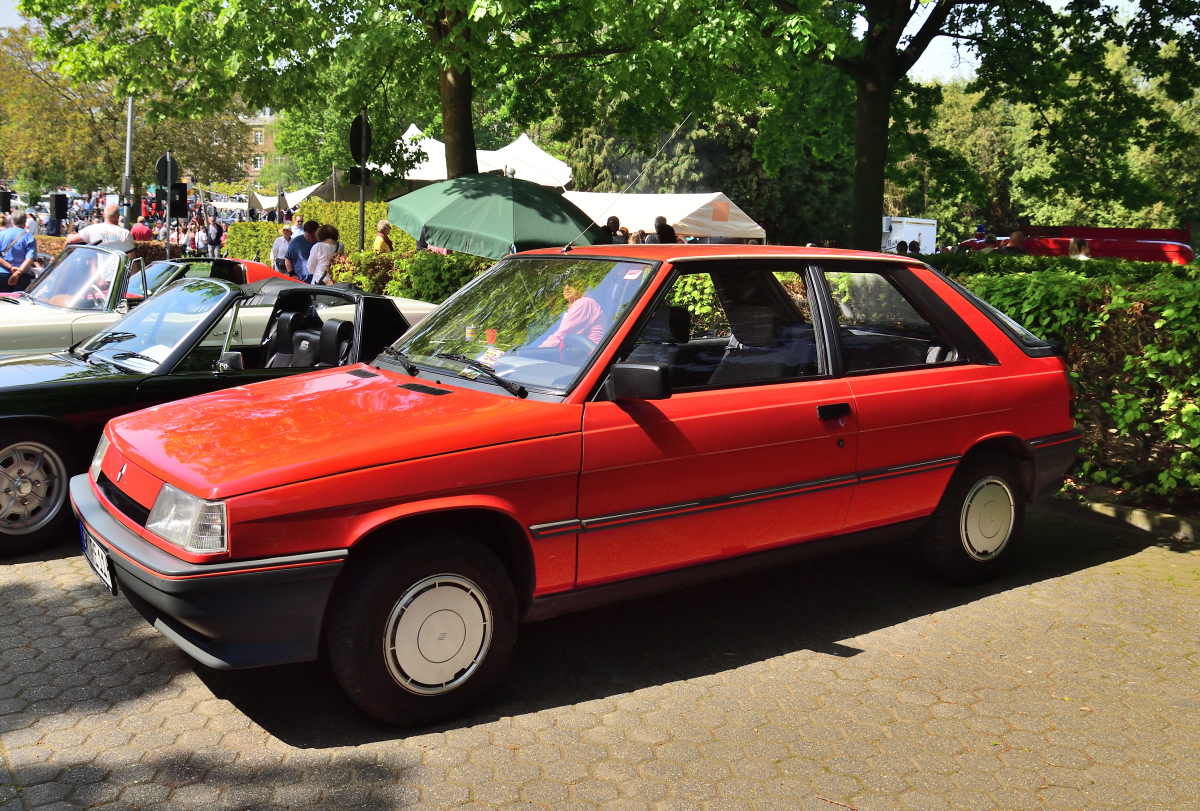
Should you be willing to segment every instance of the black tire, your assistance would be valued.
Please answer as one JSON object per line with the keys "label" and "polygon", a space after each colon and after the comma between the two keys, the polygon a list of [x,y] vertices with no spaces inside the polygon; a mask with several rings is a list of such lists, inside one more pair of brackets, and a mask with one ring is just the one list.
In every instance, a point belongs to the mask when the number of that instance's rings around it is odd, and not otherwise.
{"label": "black tire", "polygon": [[[68,494],[70,476],[80,469],[79,455],[73,444],[66,441],[62,436],[42,427],[31,426],[0,429],[0,512],[0,546],[0,558],[8,558],[39,550],[78,533]],[[43,452],[43,461],[30,470],[28,462],[30,450]],[[27,488],[30,495],[22,500],[20,493]]]}
{"label": "black tire", "polygon": [[[451,533],[436,533],[350,563],[331,604],[326,633],[330,661],[338,681],[347,695],[367,713],[386,722],[402,726],[419,725],[458,714],[485,696],[502,677],[508,665],[516,639],[517,602],[509,574],[493,553],[467,537]],[[490,613],[490,628],[482,632],[483,643],[474,643],[478,621],[486,624]],[[437,662],[453,645],[461,630],[463,641],[456,652]],[[407,637],[412,644],[397,643],[394,654],[385,650],[389,643]],[[448,683],[436,685],[452,668],[456,674]],[[408,607],[401,610],[402,599]]]}
{"label": "black tire", "polygon": [[976,583],[992,578],[1006,566],[1021,535],[1024,517],[1024,498],[1016,462],[1008,456],[996,453],[980,453],[964,460],[952,477],[938,506],[922,536],[921,543],[925,561],[937,575],[948,582],[960,584]]}

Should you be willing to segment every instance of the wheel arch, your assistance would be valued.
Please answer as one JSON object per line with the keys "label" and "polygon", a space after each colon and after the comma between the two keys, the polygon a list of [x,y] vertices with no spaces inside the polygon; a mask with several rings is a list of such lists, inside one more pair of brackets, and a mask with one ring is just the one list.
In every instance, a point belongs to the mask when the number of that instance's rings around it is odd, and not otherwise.
{"label": "wheel arch", "polygon": [[44,415],[23,415],[17,414],[0,416],[0,437],[14,429],[27,426],[52,430],[62,432],[67,440],[72,444],[81,461],[90,460],[91,454],[87,446],[87,438],[77,426],[63,419]]}
{"label": "wheel arch", "polygon": [[1036,468],[1032,454],[1025,442],[1013,434],[999,434],[980,439],[962,456],[959,466],[969,459],[988,453],[998,453],[1011,458],[1017,464],[1020,478],[1020,485],[1026,500],[1031,500],[1034,492]]}
{"label": "wheel arch", "polygon": [[430,531],[452,531],[471,538],[495,554],[510,575],[518,601],[519,612],[522,617],[531,603],[536,582],[536,570],[531,539],[528,533],[507,505],[484,500],[473,502],[455,501],[450,503],[406,505],[398,510],[375,515],[373,520],[365,522],[355,541],[349,545],[348,565],[355,565],[377,554],[382,554],[406,538]]}

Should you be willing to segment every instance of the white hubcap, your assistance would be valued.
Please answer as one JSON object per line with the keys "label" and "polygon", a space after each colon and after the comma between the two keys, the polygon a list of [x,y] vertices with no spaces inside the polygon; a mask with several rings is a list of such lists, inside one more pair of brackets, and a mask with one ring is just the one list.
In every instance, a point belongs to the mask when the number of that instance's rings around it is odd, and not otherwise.
{"label": "white hubcap", "polygon": [[385,661],[393,678],[403,687],[411,692],[427,695],[448,692],[469,678],[487,653],[492,633],[490,609],[482,590],[469,580],[457,575],[443,574],[424,579],[407,590],[392,610],[386,626],[384,644]]}
{"label": "white hubcap", "polygon": [[58,513],[64,504],[66,496],[65,466],[57,454],[46,446],[36,442],[22,442],[0,449],[0,532],[17,535],[33,532],[48,524]]}
{"label": "white hubcap", "polygon": [[1010,538],[1015,518],[1015,499],[1006,482],[998,477],[988,477],[978,481],[968,494],[965,500],[960,523],[961,537],[967,553],[976,560],[987,560],[995,557],[1004,547]]}

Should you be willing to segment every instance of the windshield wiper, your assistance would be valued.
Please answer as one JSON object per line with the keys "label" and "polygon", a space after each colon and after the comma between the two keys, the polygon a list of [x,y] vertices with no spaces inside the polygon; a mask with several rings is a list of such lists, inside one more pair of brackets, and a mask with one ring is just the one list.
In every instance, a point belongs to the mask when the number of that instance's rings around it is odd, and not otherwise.
{"label": "windshield wiper", "polygon": [[157,365],[160,362],[154,358],[136,352],[128,351],[122,351],[112,355],[113,360],[138,359],[148,361]]}
{"label": "windshield wiper", "polygon": [[478,361],[457,353],[436,353],[435,357],[453,360],[475,369],[485,374],[502,387],[516,396],[522,398],[526,397],[528,393],[525,387],[501,377],[495,370]]}
{"label": "windshield wiper", "polygon": [[85,352],[80,354],[80,357],[86,360],[92,354],[104,346],[109,344],[116,343],[136,338],[136,334],[128,332],[111,332],[94,339],[94,345]]}
{"label": "windshield wiper", "polygon": [[395,361],[402,366],[407,374],[413,377],[419,376],[419,368],[403,353],[393,347],[393,346],[389,345],[384,348],[383,353],[389,358]]}

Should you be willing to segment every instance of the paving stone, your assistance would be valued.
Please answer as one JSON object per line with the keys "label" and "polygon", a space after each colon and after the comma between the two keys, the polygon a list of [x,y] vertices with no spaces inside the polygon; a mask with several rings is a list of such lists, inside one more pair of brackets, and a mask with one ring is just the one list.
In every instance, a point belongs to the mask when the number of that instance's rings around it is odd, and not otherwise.
{"label": "paving stone", "polygon": [[392,730],[367,718],[341,694],[327,666],[319,663],[219,674],[195,664],[145,623],[125,601],[106,596],[73,544],[0,570],[0,811],[55,808],[174,809],[474,807],[671,810],[924,809],[1168,808],[1200,811],[1200,549],[1158,544],[1051,513],[1030,512],[1023,552],[1012,572],[996,583],[957,589],[935,584],[901,548],[845,555],[523,627],[510,674],[496,695],[471,714],[427,730]]}

